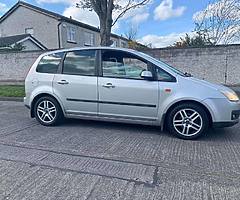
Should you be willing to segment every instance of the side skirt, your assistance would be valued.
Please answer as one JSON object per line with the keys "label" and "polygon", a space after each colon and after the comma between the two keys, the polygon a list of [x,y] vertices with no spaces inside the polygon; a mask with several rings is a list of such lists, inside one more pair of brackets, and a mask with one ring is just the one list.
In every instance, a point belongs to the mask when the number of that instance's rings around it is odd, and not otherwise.
{"label": "side skirt", "polygon": [[83,119],[90,120],[103,121],[116,122],[134,124],[142,124],[147,125],[160,126],[159,122],[157,120],[153,119],[139,118],[120,116],[98,115],[90,113],[86,113],[66,112],[66,113],[65,117],[68,118]]}

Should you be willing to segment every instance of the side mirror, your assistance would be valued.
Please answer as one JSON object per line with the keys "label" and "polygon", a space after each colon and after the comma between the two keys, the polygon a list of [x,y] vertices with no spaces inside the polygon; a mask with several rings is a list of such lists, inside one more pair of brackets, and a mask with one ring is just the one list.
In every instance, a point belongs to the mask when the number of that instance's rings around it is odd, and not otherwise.
{"label": "side mirror", "polygon": [[150,71],[142,71],[141,73],[141,77],[144,79],[148,80],[152,80],[153,78],[152,72]]}

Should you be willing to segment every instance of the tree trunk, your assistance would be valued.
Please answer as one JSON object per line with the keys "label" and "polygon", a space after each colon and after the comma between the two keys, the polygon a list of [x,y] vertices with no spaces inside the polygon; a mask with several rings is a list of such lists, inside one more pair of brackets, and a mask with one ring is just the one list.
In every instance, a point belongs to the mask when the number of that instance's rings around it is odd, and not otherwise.
{"label": "tree trunk", "polygon": [[109,24],[108,26],[105,19],[101,19],[103,20],[100,20],[100,36],[101,40],[100,45],[103,46],[110,46],[112,44],[111,37],[111,24],[109,28]]}
{"label": "tree trunk", "polygon": [[109,2],[105,1],[103,5],[101,14],[99,15],[100,27],[100,33],[101,41],[100,45],[103,46],[111,46],[113,42],[111,40],[111,32],[113,20],[112,17],[112,12],[114,7],[113,2],[113,0],[109,0]]}

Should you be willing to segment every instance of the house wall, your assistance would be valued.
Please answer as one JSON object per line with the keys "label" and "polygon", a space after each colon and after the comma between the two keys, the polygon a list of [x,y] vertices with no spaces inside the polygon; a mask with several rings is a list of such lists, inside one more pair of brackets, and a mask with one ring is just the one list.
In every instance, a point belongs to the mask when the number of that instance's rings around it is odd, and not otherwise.
{"label": "house wall", "polygon": [[[25,34],[25,28],[33,28],[34,32],[33,36],[40,42],[49,49],[55,49],[59,48],[58,33],[58,27],[59,21],[56,19],[21,5],[13,12],[2,22],[0,24],[0,37],[10,36],[14,35]],[[94,46],[100,46],[100,33],[66,22],[62,22],[60,26],[60,38],[61,48],[83,47],[85,42],[84,39],[84,32],[89,32],[94,34]],[[76,28],[76,43],[68,42],[67,39],[67,27],[70,26]],[[127,42],[116,37],[112,37],[113,40],[116,41],[117,47],[127,47],[122,45],[122,42],[125,42],[127,45]]]}
{"label": "house wall", "polygon": [[55,19],[53,18],[32,10],[23,6],[20,6],[10,15],[2,22],[0,24],[0,29],[1,35],[2,37],[21,34],[25,34],[25,28],[33,28],[34,30],[34,34],[33,36],[48,48],[50,49],[54,49],[58,48],[58,33],[57,26],[59,22]]}

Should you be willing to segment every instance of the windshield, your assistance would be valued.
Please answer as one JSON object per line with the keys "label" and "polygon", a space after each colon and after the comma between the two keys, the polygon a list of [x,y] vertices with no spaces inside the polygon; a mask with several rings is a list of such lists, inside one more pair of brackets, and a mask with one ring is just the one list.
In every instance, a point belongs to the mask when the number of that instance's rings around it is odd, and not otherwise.
{"label": "windshield", "polygon": [[177,69],[164,62],[157,59],[147,54],[140,52],[140,54],[145,55],[143,56],[147,57],[156,63],[157,63],[164,66],[165,67],[178,74],[178,75],[185,76],[186,76],[184,73]]}

